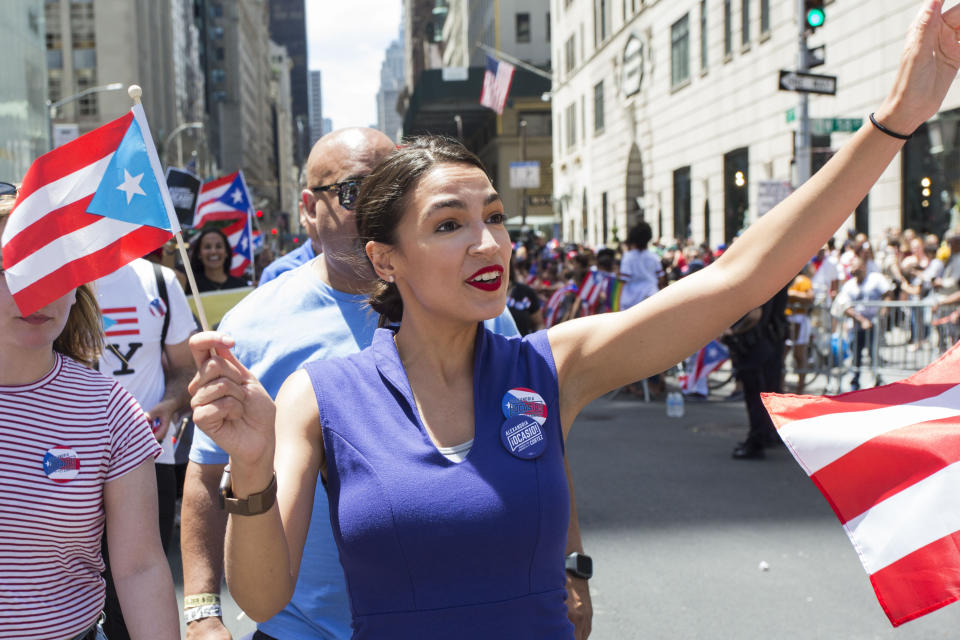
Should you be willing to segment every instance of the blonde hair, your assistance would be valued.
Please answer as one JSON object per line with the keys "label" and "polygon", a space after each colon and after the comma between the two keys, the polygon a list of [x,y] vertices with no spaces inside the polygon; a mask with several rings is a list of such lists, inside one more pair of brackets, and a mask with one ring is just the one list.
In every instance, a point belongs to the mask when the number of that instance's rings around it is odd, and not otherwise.
{"label": "blonde hair", "polygon": [[[71,307],[64,328],[53,344],[53,350],[92,368],[96,365],[105,344],[100,309],[91,286],[85,283],[76,289],[76,301]],[[13,208],[16,199],[11,196],[0,196],[0,230]]]}

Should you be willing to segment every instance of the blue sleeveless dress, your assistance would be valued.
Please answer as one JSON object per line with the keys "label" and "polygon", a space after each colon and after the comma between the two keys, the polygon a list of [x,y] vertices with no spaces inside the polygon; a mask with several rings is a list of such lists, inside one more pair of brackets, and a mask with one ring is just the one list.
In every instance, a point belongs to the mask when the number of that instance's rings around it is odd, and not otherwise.
{"label": "blue sleeveless dress", "polygon": [[311,362],[305,366],[314,387],[323,428],[331,522],[349,592],[355,639],[478,640],[513,638],[528,640],[573,638],[573,626],[567,619],[564,560],[570,500],[564,468],[556,370],[545,331],[520,338],[505,338],[478,327],[474,369],[475,435],[472,448],[463,462],[451,462],[438,451],[423,427],[390,329],[378,329],[369,349],[342,359]]}

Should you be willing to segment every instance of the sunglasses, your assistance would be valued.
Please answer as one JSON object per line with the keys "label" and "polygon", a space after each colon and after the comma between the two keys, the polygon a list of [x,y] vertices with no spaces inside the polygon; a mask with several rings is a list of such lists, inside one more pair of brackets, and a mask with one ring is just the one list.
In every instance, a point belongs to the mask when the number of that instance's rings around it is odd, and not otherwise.
{"label": "sunglasses", "polygon": [[348,210],[353,210],[359,193],[359,189],[363,178],[357,178],[327,185],[309,188],[317,197],[322,192],[327,191],[336,190],[340,206]]}
{"label": "sunglasses", "polygon": [[12,183],[4,182],[0,181],[0,196],[16,196],[18,193],[18,187]]}

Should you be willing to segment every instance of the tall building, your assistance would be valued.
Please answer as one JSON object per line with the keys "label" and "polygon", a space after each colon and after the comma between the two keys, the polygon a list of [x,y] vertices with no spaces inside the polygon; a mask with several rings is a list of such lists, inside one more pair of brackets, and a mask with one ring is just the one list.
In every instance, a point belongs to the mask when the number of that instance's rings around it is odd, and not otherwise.
{"label": "tall building", "polygon": [[42,0],[9,0],[0,7],[0,21],[7,26],[5,41],[5,63],[0,66],[0,124],[0,175],[4,181],[19,181],[34,159],[48,150],[48,129],[45,115],[47,94],[45,62],[44,6]]}
{"label": "tall building", "polygon": [[386,50],[384,60],[381,67],[381,77],[380,88],[377,95],[377,109],[378,117],[377,128],[396,142],[400,142],[400,135],[402,131],[403,120],[397,109],[398,98],[403,88],[403,78],[404,52],[403,45],[404,35],[401,27],[399,39],[392,42]]}
{"label": "tall building", "polygon": [[[724,243],[766,211],[796,182],[794,149],[799,93],[777,89],[781,70],[796,70],[798,21],[797,3],[678,0],[669,3],[562,0],[553,3],[552,24],[555,74],[553,136],[554,193],[561,215],[564,239],[596,245],[624,240],[628,228],[642,218],[652,225],[655,236]],[[809,47],[826,46],[826,62],[813,72],[837,77],[836,95],[810,95],[809,108],[813,133],[813,170],[823,163],[883,100],[896,71],[905,31],[918,7],[913,0],[895,0],[876,6],[869,23],[863,23],[858,3],[838,0],[826,5],[826,22],[809,37]],[[960,94],[951,91],[937,116],[919,129],[846,224],[880,239],[888,226],[941,233],[957,215],[960,198]]]}
{"label": "tall building", "polygon": [[309,133],[310,149],[324,133],[323,128],[322,74],[321,70],[311,70],[309,73]]}
{"label": "tall building", "polygon": [[[53,118],[53,125],[76,125],[76,131],[82,134],[129,110],[131,103],[124,89],[131,84],[139,84],[143,90],[142,103],[161,153],[167,137],[181,124],[202,112],[202,106],[198,107],[193,96],[199,81],[198,42],[188,27],[194,6],[192,0],[170,0],[166,2],[137,0],[46,0],[44,4],[48,70],[47,76],[49,96],[52,103],[70,100],[56,109]],[[73,96],[90,89],[118,83],[124,90],[97,91],[74,100]]]}
{"label": "tall building", "polygon": [[[483,160],[511,218],[507,225],[514,231],[538,231],[545,234],[553,233],[559,221],[552,207],[551,110],[549,99],[551,83],[548,13],[542,0],[451,0],[444,2],[405,0],[404,76],[406,84],[399,99],[404,108],[403,132],[405,136],[427,133],[442,134],[458,137]],[[503,59],[517,62],[505,108],[501,116],[479,103],[486,64],[486,56],[491,50]],[[537,163],[537,185],[526,188],[511,182],[511,165],[520,162]]]}
{"label": "tall building", "polygon": [[290,72],[290,84],[292,116],[293,120],[291,130],[295,140],[295,160],[298,165],[303,165],[310,150],[308,146],[309,124],[308,46],[306,32],[305,0],[269,0],[269,29],[270,39],[285,48],[292,64]]}
{"label": "tall building", "polygon": [[274,216],[277,224],[283,227],[285,232],[296,232],[299,228],[299,220],[297,214],[297,204],[299,193],[299,174],[294,155],[294,139],[291,135],[293,117],[290,85],[293,62],[287,54],[286,48],[270,41],[271,74],[270,79],[270,93],[272,100],[274,155],[276,159],[276,176],[278,213],[283,214]]}

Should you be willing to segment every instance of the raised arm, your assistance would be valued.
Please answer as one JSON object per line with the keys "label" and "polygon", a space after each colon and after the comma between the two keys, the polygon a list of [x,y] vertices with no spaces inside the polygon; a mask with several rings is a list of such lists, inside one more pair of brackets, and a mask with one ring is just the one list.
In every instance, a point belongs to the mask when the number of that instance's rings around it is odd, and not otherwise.
{"label": "raised arm", "polygon": [[[759,306],[790,280],[854,210],[904,143],[867,123],[822,169],[784,201],[753,224],[714,264],[685,278],[624,312],[580,319],[551,327],[549,337],[560,379],[562,421],[567,430],[582,407],[605,392],[663,370],[693,353],[750,309]],[[936,113],[957,72],[960,56],[956,29],[960,27],[960,9],[954,7],[942,13],[943,0],[926,0],[911,28],[894,85],[874,116],[890,131],[910,133]]]}
{"label": "raised arm", "polygon": [[[267,488],[275,472],[277,486],[276,503],[263,513],[255,515],[229,515],[227,528],[225,562],[228,585],[235,600],[253,620],[262,621],[271,618],[285,606],[293,595],[312,508],[312,503],[323,454],[319,418],[316,411],[308,409],[317,405],[306,373],[297,372],[286,381],[278,394],[276,407],[256,378],[237,361],[229,351],[232,341],[229,337],[209,332],[191,337],[191,348],[198,365],[198,375],[191,384],[195,424],[230,455],[232,497],[244,499]],[[216,356],[210,356],[211,348],[216,350]]]}

